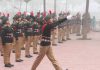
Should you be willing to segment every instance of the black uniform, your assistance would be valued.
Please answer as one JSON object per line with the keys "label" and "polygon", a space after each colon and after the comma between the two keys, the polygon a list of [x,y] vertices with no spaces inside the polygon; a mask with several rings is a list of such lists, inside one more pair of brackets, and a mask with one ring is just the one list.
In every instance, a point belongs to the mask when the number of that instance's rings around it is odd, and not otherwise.
{"label": "black uniform", "polygon": [[42,30],[44,30],[42,34],[42,37],[41,46],[47,46],[51,44],[50,37],[51,39],[51,30],[55,27],[60,24],[67,19],[63,19],[61,20],[56,22],[52,24],[49,24],[45,25],[44,29]]}
{"label": "black uniform", "polygon": [[12,48],[13,38],[13,29],[9,26],[4,26],[2,29],[1,34],[1,38],[3,46],[3,50],[4,56],[3,54],[4,58],[4,61],[5,67],[12,67],[13,66],[10,62],[10,56]]}
{"label": "black uniform", "polygon": [[[42,40],[40,45],[41,45],[39,54],[36,59],[32,67],[32,70],[36,70],[37,67],[40,63],[45,55],[48,57],[48,58],[52,63],[55,68],[55,70],[62,70],[62,69],[59,65],[53,54],[52,49],[53,48],[49,46],[51,46],[51,40],[50,42],[51,38],[50,40],[51,36],[51,33],[53,28],[65,21],[67,19],[63,19],[61,20],[56,22],[52,24],[44,24],[42,28]],[[51,20],[49,19],[49,17],[47,21]]]}
{"label": "black uniform", "polygon": [[26,39],[28,36],[32,36],[33,32],[33,24],[30,22],[26,22],[24,25],[24,32]]}
{"label": "black uniform", "polygon": [[23,24],[17,23],[13,24],[12,26],[14,30],[14,35],[16,39],[17,41],[18,39],[18,37],[22,37],[23,35],[23,31],[24,27]]}
{"label": "black uniform", "polygon": [[2,29],[1,36],[2,42],[4,46],[6,43],[12,43],[13,41],[13,35],[12,37],[13,29],[12,28],[8,26],[4,26]]}

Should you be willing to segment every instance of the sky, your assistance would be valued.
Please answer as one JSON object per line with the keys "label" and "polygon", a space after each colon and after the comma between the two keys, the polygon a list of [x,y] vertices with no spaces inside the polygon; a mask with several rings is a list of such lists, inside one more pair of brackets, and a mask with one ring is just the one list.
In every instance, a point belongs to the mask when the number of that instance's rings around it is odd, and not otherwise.
{"label": "sky", "polygon": [[[57,0],[57,12],[59,13],[61,11],[66,11],[66,9],[72,13],[70,14],[76,14],[77,12],[81,12],[82,15],[85,11],[86,0],[85,2],[85,0]],[[10,12],[12,16],[13,13],[14,14],[20,10],[20,0],[0,0],[0,11],[5,12]],[[91,17],[94,16],[96,16],[97,19],[100,19],[100,14],[99,16],[100,12],[100,0],[90,0],[90,6],[89,11],[91,15]],[[32,11],[36,12],[40,10],[41,11],[43,11],[43,0],[30,0],[28,4],[28,10],[27,8],[28,12]],[[54,11],[54,0],[46,0],[46,6],[47,10],[46,8],[47,11],[51,10]],[[25,4],[24,0],[21,0],[22,4],[21,2],[21,10],[22,12],[26,10],[26,2]],[[66,2],[67,1],[67,5]]]}

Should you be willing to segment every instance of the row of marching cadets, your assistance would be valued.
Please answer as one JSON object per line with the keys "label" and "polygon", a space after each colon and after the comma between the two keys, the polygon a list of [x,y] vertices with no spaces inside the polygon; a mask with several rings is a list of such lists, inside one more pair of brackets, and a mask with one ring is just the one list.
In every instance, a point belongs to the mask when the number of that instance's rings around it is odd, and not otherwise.
{"label": "row of marching cadets", "polygon": [[58,28],[58,43],[62,43],[67,40],[71,40],[70,36],[73,35],[71,34],[81,37],[77,39],[80,40],[90,40],[92,39],[88,38],[88,34],[91,30],[91,18],[89,13],[85,13],[81,16],[82,15],[78,12],[77,14],[73,15],[72,16],[70,12],[65,13],[67,12],[61,12],[59,15],[58,19],[61,19],[65,16],[67,16],[68,20],[65,22],[64,23],[64,24],[59,25]]}
{"label": "row of marching cadets", "polygon": [[32,11],[29,15],[25,13],[23,14],[20,13],[22,12],[18,12],[13,18],[13,23],[11,24],[10,25],[9,18],[5,16],[3,16],[0,18],[2,21],[0,35],[1,35],[2,47],[3,45],[1,52],[1,56],[5,57],[4,58],[4,61],[5,67],[11,67],[15,66],[10,63],[11,51],[15,52],[15,61],[18,62],[22,62],[23,60],[21,58],[21,49],[24,48],[25,48],[25,57],[27,58],[31,58],[32,56],[30,53],[30,49],[31,45],[33,49],[33,54],[38,54],[38,48],[37,50],[38,46],[37,48],[38,41],[40,38],[41,33],[40,32],[41,25],[39,24],[37,20],[40,18],[39,13],[37,14],[39,15],[34,16],[33,12]]}
{"label": "row of marching cadets", "polygon": [[[22,62],[23,60],[21,58],[21,49],[25,48],[25,57],[27,58],[31,58],[32,56],[32,54],[30,52],[30,47],[34,48],[33,49],[33,54],[38,54],[38,56],[32,67],[32,70],[35,70],[43,58],[45,54],[46,55],[47,55],[49,59],[52,63],[54,66],[56,70],[61,70],[61,68],[58,64],[58,63],[54,57],[51,46],[52,45],[56,46],[57,44],[56,35],[58,38],[58,43],[62,43],[67,40],[71,40],[70,38],[70,34],[76,34],[78,36],[82,35],[83,39],[87,39],[87,34],[89,31],[89,24],[87,24],[91,22],[86,22],[86,20],[84,20],[87,15],[83,16],[82,20],[81,17],[79,13],[78,14],[74,16],[70,16],[70,12],[60,13],[58,18],[57,20],[56,14],[49,11],[49,13],[47,16],[45,12],[43,13],[38,12],[36,16],[35,17],[33,12],[30,12],[30,14],[25,12],[24,13],[18,12],[13,18],[13,24],[9,24],[9,20],[8,17],[4,16],[2,16],[2,23],[0,31],[2,43],[3,44],[2,53],[4,57],[4,61],[5,67],[10,67],[14,66],[10,63],[10,54],[12,50],[15,52],[15,61],[18,62]],[[40,40],[40,46],[38,50],[38,44]],[[57,32],[57,28],[58,30],[58,35]],[[64,18],[68,17],[67,18],[67,19]],[[82,30],[81,28],[82,26]]]}
{"label": "row of marching cadets", "polygon": [[[32,56],[32,54],[30,52],[31,48],[30,50],[31,46],[33,49],[33,54],[38,54],[39,52],[38,44],[41,39],[42,29],[43,31],[43,25],[46,25],[44,24],[48,22],[46,21],[48,18],[47,16],[46,18],[46,13],[40,13],[39,11],[35,17],[33,12],[28,13],[24,12],[25,13],[18,12],[13,18],[13,23],[11,24],[9,20],[9,17],[3,16],[1,16],[0,20],[1,18],[2,22],[0,32],[2,44],[1,55],[2,56],[4,57],[4,61],[5,67],[12,67],[15,65],[11,64],[11,63],[10,59],[12,50],[15,54],[15,61],[17,62],[21,62],[24,60],[22,59],[21,58],[21,50],[24,49],[25,51],[25,57],[27,58],[31,58]],[[53,18],[53,22],[55,22],[58,20],[55,17],[55,13],[52,14],[50,11],[48,15],[49,15],[53,16],[51,17],[56,19],[54,19]],[[56,29],[55,28],[51,30],[53,31],[52,32]]]}

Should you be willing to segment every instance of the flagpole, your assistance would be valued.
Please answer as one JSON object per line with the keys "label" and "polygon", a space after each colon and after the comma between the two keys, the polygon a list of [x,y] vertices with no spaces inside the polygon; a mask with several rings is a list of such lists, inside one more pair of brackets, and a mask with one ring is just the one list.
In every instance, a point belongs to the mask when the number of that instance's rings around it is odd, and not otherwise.
{"label": "flagpole", "polygon": [[46,0],[43,0],[43,7],[45,13],[46,11]]}
{"label": "flagpole", "polygon": [[26,13],[27,11],[27,1],[26,3]]}
{"label": "flagpole", "polygon": [[57,6],[57,1],[55,0],[54,1],[54,9],[55,13],[57,13],[56,9],[57,11],[56,4]]}
{"label": "flagpole", "polygon": [[86,13],[90,12],[89,11],[89,0],[86,0]]}
{"label": "flagpole", "polygon": [[20,0],[20,10],[21,12],[22,1],[23,0]]}
{"label": "flagpole", "polygon": [[67,0],[66,1],[66,8],[65,6],[66,9],[65,10],[67,11]]}

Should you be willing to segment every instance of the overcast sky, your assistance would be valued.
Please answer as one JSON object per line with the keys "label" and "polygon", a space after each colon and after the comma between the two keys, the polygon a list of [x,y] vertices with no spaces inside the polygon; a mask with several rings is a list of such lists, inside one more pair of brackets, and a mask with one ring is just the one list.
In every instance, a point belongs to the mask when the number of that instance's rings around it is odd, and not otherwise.
{"label": "overcast sky", "polygon": [[[85,9],[86,1],[84,0],[57,0],[57,12],[64,11],[66,10],[66,6],[67,8],[68,12],[69,10],[72,14],[76,14],[76,12],[79,12],[84,13],[85,11]],[[20,8],[20,0],[0,0],[0,11],[7,12],[11,12],[12,13],[17,12]],[[100,18],[99,13],[100,15],[100,0],[90,0],[90,9],[89,10],[92,16],[94,15],[99,19]],[[32,11],[36,12],[40,10],[43,11],[43,0],[31,0],[28,4],[28,11],[34,10]],[[54,5],[54,0],[46,0],[46,5],[47,11],[50,10],[54,10],[54,8],[52,7],[54,7],[53,3]],[[23,0],[22,1],[22,5],[21,10],[22,12],[26,10],[26,7],[25,9],[26,5],[24,1],[23,3]],[[67,5],[66,5],[66,1],[67,1]]]}

